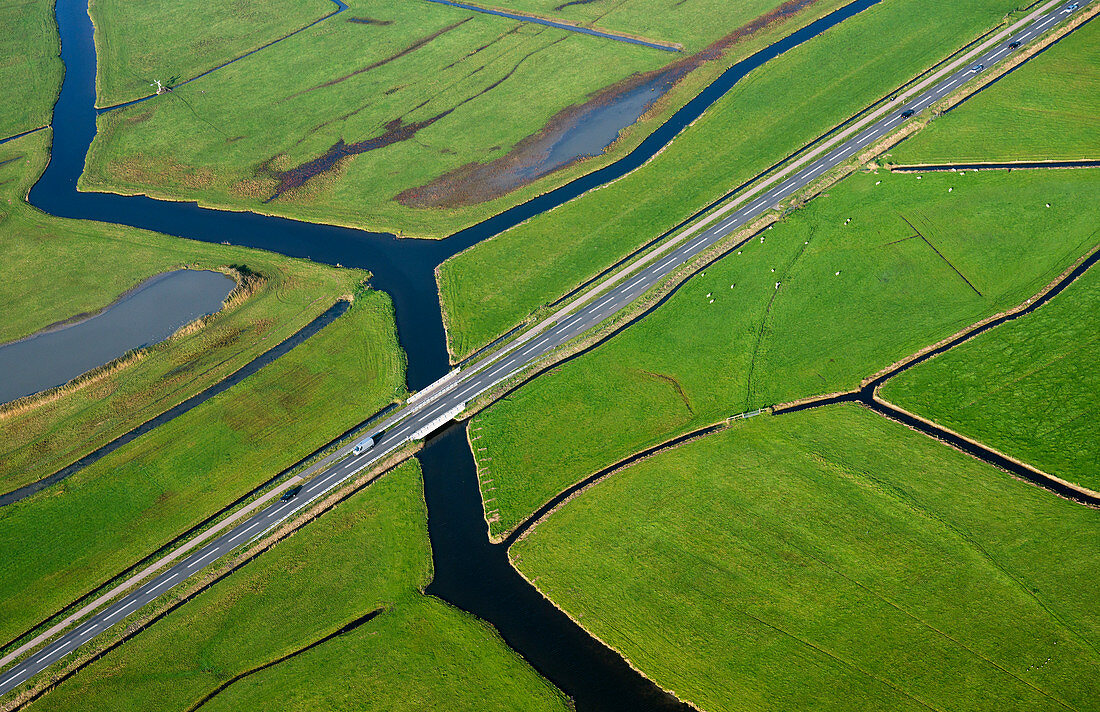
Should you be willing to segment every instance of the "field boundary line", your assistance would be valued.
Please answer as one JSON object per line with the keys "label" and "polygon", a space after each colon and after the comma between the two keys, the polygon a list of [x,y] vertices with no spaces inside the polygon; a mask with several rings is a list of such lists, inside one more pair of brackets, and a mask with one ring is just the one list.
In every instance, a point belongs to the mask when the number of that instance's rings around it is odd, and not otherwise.
{"label": "field boundary line", "polygon": [[[236,555],[222,560],[221,565],[210,568],[204,576],[186,579],[192,585],[180,593],[157,597],[145,605],[154,607],[142,617],[136,618],[112,640],[103,640],[86,648],[83,654],[72,657],[65,668],[28,688],[11,700],[0,706],[0,712],[13,712],[40,698],[58,685],[98,660],[230,575],[247,565],[302,528],[316,520],[339,504],[388,474],[413,456],[421,447],[416,445],[395,451],[388,457],[344,484],[299,513],[292,520],[285,520],[261,538],[240,549]],[[137,615],[140,608],[131,615]]]}

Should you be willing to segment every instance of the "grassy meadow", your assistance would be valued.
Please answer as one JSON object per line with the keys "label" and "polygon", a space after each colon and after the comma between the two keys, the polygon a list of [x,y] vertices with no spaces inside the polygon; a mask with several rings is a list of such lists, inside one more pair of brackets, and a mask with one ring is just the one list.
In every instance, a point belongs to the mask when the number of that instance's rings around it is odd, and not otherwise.
{"label": "grassy meadow", "polygon": [[[153,101],[101,115],[81,187],[193,200],[216,207],[244,208],[303,219],[389,230],[408,236],[439,237],[476,222],[609,162],[634,146],[728,65],[843,2],[826,0],[735,43],[682,80],[650,113],[623,135],[609,154],[578,162],[495,199],[449,208],[413,208],[394,201],[397,196],[460,168],[505,157],[522,139],[539,133],[552,117],[622,80],[681,61],[686,56],[430,3],[396,4],[382,0],[355,0],[347,12]],[[282,173],[329,155],[334,165],[271,201]],[[711,32],[734,31],[738,25],[712,24]]]}
{"label": "grassy meadow", "polygon": [[1100,158],[1100,124],[1095,120],[1100,113],[1100,23],[1093,21],[1080,27],[1049,49],[957,108],[933,121],[927,128],[895,149],[893,159],[897,164],[983,161],[1023,161]]}
{"label": "grassy meadow", "polygon": [[506,232],[447,261],[439,270],[440,297],[447,316],[449,345],[457,360],[494,339],[535,311],[718,198],[942,59],[1000,21],[1017,3],[1000,0],[963,0],[938,9],[941,21],[934,23],[911,22],[927,11],[922,0],[892,0],[869,9],[751,73],[644,168]]}
{"label": "grassy meadow", "polygon": [[[366,273],[336,269],[260,251],[183,240],[119,226],[49,217],[23,202],[23,197],[48,161],[49,131],[43,131],[0,146],[0,304],[4,305],[0,342],[21,338],[60,320],[98,310],[147,277],[187,265],[206,269],[240,264],[263,277],[263,283],[252,296],[225,313],[215,316],[204,328],[153,347],[143,360],[54,400],[40,399],[34,407],[0,416],[0,492],[10,490],[51,473],[216,382],[291,335],[333,304],[339,296],[354,293]],[[385,294],[363,293],[364,308],[371,316],[362,320],[372,343],[387,400],[402,381],[403,358],[395,341],[392,308]]]}
{"label": "grassy meadow", "polygon": [[7,641],[161,546],[391,402],[404,390],[404,364],[396,345],[388,299],[377,292],[366,292],[345,314],[281,358],[225,392],[126,445],[60,483],[29,498],[0,509],[0,545],[6,553],[0,564],[0,640]]}
{"label": "grassy meadow", "polygon": [[880,392],[889,400],[1050,473],[1100,491],[1100,401],[1100,374],[1095,367],[1100,358],[1100,271],[1094,266],[1063,292],[1036,311],[995,328],[890,380]]}
{"label": "grassy meadow", "polygon": [[[492,525],[494,534],[505,533],[552,496],[591,473],[645,447],[740,412],[814,395],[856,388],[862,378],[978,320],[1026,300],[1096,243],[1094,215],[1076,207],[1100,199],[1097,171],[998,172],[914,175],[881,173],[856,173],[735,253],[730,254],[686,282],[674,296],[648,316],[592,350],[532,380],[476,417],[485,452],[476,452],[483,475],[492,477],[500,520]],[[928,238],[920,240],[905,218]]]}
{"label": "grassy meadow", "polygon": [[514,562],[548,596],[657,683],[708,712],[752,710],[1082,710],[1096,707],[1100,669],[1100,616],[1095,605],[1095,581],[1100,572],[1100,518],[1096,511],[1059,498],[855,405],[844,405],[780,416],[762,416],[634,465],[572,500],[511,549]]}
{"label": "grassy meadow", "polygon": [[[619,32],[682,45],[686,53],[699,52],[734,29],[744,27],[755,21],[768,23],[767,16],[777,8],[775,0],[745,0],[735,3],[718,0],[704,0],[688,3],[665,0],[628,0],[616,3],[600,2],[570,2],[566,0],[502,0],[485,5],[531,13],[545,17],[564,20],[603,30]],[[834,8],[837,4],[818,1],[805,3],[822,15]]]}
{"label": "grassy meadow", "polygon": [[3,89],[3,99],[0,103],[0,139],[49,124],[53,106],[63,73],[63,67],[58,55],[60,48],[54,16],[52,0],[30,0],[29,2],[7,3],[0,7],[0,74],[0,85]]}
{"label": "grassy meadow", "polygon": [[193,0],[174,0],[152,4],[120,0],[91,0],[89,9],[96,28],[97,72],[97,106],[109,106],[146,96],[154,90],[149,86],[156,78],[166,83],[173,77],[186,80],[302,27],[336,9],[336,5],[328,0],[236,0],[230,3],[212,3]]}
{"label": "grassy meadow", "polygon": [[187,709],[233,677],[298,650],[372,611],[383,611],[375,618],[303,653],[233,683],[204,706],[204,710],[276,709],[287,710],[346,709],[409,710],[565,710],[564,698],[505,646],[488,626],[420,592],[433,576],[418,462],[409,461],[199,595],[31,705],[29,710],[110,710]]}

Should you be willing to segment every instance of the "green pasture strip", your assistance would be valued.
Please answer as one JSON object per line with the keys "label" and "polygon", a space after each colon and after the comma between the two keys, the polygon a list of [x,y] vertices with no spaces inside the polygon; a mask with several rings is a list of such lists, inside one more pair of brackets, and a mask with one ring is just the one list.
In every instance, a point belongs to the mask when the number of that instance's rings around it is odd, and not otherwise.
{"label": "green pasture strip", "polygon": [[[220,380],[299,330],[344,295],[351,295],[367,274],[359,271],[342,270],[255,250],[190,241],[120,226],[50,217],[24,203],[22,198],[48,161],[49,132],[41,132],[0,146],[0,171],[0,300],[4,315],[0,328],[0,341],[23,337],[54,322],[98,310],[150,275],[185,266],[208,268],[239,265],[263,276],[264,283],[252,296],[226,313],[215,316],[202,330],[155,346],[144,359],[108,377],[16,415],[6,415],[0,426],[0,487],[5,492],[43,477]],[[396,364],[399,360],[388,298],[377,294],[366,297],[380,349],[396,349],[387,359]]]}
{"label": "green pasture strip", "polygon": [[[336,10],[337,6],[328,0],[238,0],[212,3],[199,0],[170,0],[154,3],[134,2],[130,0],[91,0],[89,10],[94,23],[97,58],[97,106],[110,106],[146,96],[156,90],[149,85],[157,78],[167,85],[170,79],[187,80],[292,32]],[[257,77],[257,81],[271,81],[272,77]]]}
{"label": "green pasture strip", "polygon": [[1100,271],[1094,266],[1063,292],[1031,314],[995,328],[937,356],[888,382],[881,392],[886,399],[1047,472],[1100,491],[1100,400],[1100,372],[1095,365],[1100,361]]}
{"label": "green pasture strip", "polygon": [[511,550],[519,569],[558,605],[659,684],[709,712],[795,709],[834,710],[1083,710],[1094,706],[1100,662],[1100,621],[1095,604],[1095,582],[1100,570],[1100,521],[1094,511],[1023,482],[856,405],[843,405],[780,416],[762,416],[639,463],[596,485],[551,516]]}
{"label": "green pasture strip", "polygon": [[562,698],[506,647],[487,625],[418,592],[430,581],[432,569],[418,463],[410,460],[215,585],[83,670],[29,707],[33,710],[110,710],[187,709],[234,677],[299,650],[374,610],[383,610],[378,617],[283,662],[234,682],[201,709],[458,709],[563,709]]}
{"label": "green pasture strip", "polygon": [[49,124],[53,105],[62,79],[63,67],[58,55],[60,48],[52,0],[30,0],[26,2],[5,3],[0,8],[0,85],[3,89],[3,97],[0,101],[0,139]]}
{"label": "green pasture strip", "polygon": [[999,0],[966,0],[937,8],[937,23],[913,21],[929,12],[921,0],[889,0],[851,18],[817,38],[752,72],[645,167],[602,189],[594,191],[454,257],[439,268],[439,284],[451,351],[458,360],[495,338],[543,306],[678,223],[948,55],[999,21],[1016,3]]}
{"label": "green pasture strip", "polygon": [[1018,304],[1041,289],[1095,243],[1095,215],[1078,207],[1100,199],[1098,171],[982,172],[915,174],[856,173],[753,241],[692,278],[663,306],[598,347],[530,382],[477,417],[486,451],[477,453],[483,476],[492,478],[500,521],[493,524],[494,534],[509,530],[551,497],[591,473],[648,446],[735,414],[808,396],[857,388],[862,378],[989,315]]}
{"label": "green pasture strip", "polygon": [[344,315],[280,359],[218,396],[126,445],[55,486],[25,500],[0,509],[0,545],[6,553],[0,565],[0,639],[9,640],[141,558],[393,401],[402,388],[404,363],[396,346],[389,301],[380,293],[366,293]]}
{"label": "green pasture strip", "polygon": [[893,160],[900,164],[946,163],[974,161],[1038,161],[1100,158],[1100,82],[1100,22],[1092,21],[1076,30],[1040,55],[950,112],[938,118],[924,130],[893,150]]}

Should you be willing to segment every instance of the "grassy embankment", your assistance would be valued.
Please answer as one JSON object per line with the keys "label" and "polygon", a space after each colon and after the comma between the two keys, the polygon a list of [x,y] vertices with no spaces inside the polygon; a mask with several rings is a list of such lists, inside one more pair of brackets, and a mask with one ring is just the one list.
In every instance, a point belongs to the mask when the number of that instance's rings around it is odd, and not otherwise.
{"label": "grassy embankment", "polygon": [[[0,146],[0,164],[0,275],[0,299],[5,317],[0,325],[0,342],[23,337],[52,323],[101,308],[149,275],[184,266],[210,268],[241,264],[265,280],[252,296],[209,321],[205,328],[153,346],[144,359],[75,390],[64,389],[62,398],[39,398],[34,406],[0,416],[0,491],[8,491],[49,474],[218,381],[288,337],[333,304],[339,296],[353,293],[366,275],[258,251],[182,240],[124,227],[49,217],[23,202],[24,195],[48,161],[49,132],[41,132]],[[373,343],[385,377],[386,401],[401,387],[401,358],[393,331],[392,308],[383,294],[363,294],[364,306],[372,315],[363,338]]]}
{"label": "grassy embankment", "polygon": [[59,47],[52,0],[32,0],[28,2],[8,3],[0,7],[0,27],[4,28],[0,35],[0,85],[3,89],[3,99],[0,103],[0,139],[49,124],[53,105],[63,72],[63,65],[58,57]]}
{"label": "grassy embankment", "polygon": [[564,710],[566,701],[503,643],[489,627],[421,592],[432,576],[431,553],[417,462],[409,461],[269,551],[216,584],[31,705],[30,710],[113,710],[186,709],[237,675],[290,654],[374,610],[383,610],[378,617],[303,653],[231,684],[204,706],[204,710],[274,709],[291,710],[342,709]]}
{"label": "grassy embankment", "polygon": [[550,517],[512,550],[518,566],[543,592],[658,683],[709,712],[752,709],[877,710],[1081,710],[1095,708],[1100,667],[1100,621],[1095,604],[1095,582],[1100,570],[1100,521],[1096,512],[1043,491],[857,406],[834,406],[777,417],[763,416],[637,464],[603,481]]}
{"label": "grassy embankment", "polygon": [[980,161],[1023,161],[1100,158],[1100,122],[1095,121],[1100,112],[1100,22],[1092,21],[1076,30],[1056,45],[958,108],[939,118],[926,129],[897,147],[892,160],[899,164],[942,163]]}
{"label": "grassy embankment", "polygon": [[[740,412],[804,397],[855,388],[862,378],[990,314],[1018,304],[1043,287],[1096,242],[1095,214],[1077,208],[1100,199],[1097,170],[910,175],[881,172],[853,175],[757,239],[690,279],[671,299],[642,320],[591,351],[531,381],[477,417],[481,432],[479,462],[492,480],[500,521],[493,524],[494,535],[508,530],[552,496],[592,472],[649,445]],[[903,218],[909,219],[931,244],[922,241]]]}
{"label": "grassy embankment", "polygon": [[945,14],[937,23],[913,22],[928,12],[921,0],[892,0],[869,9],[750,74],[642,170],[525,223],[444,263],[439,276],[441,299],[447,317],[449,345],[457,359],[473,351],[615,261],[685,219],[698,210],[959,48],[999,21],[1017,3],[1000,0],[970,0],[950,4],[936,10]]}
{"label": "grassy embankment", "polygon": [[[499,198],[451,209],[408,208],[393,199],[405,190],[425,185],[459,167],[500,159],[525,138],[539,133],[552,117],[626,77],[661,68],[685,56],[428,3],[396,4],[382,0],[361,0],[339,16],[163,97],[98,117],[98,131],[81,184],[82,189],[142,192],[164,197],[196,199],[207,205],[249,209],[303,219],[398,231],[405,235],[438,237],[480,220],[609,162],[634,146],[729,64],[844,2],[827,0],[748,37],[683,80],[651,113],[625,133],[610,153],[571,165]],[[268,203],[280,183],[279,174],[329,154],[336,165]],[[696,29],[714,38],[735,30],[746,14],[732,9],[716,19],[700,12],[690,15]],[[342,152],[364,151],[337,161],[331,150],[343,140]],[[387,24],[363,24],[348,19],[367,17]],[[348,146],[374,139],[378,142],[352,149]]]}
{"label": "grassy embankment", "polygon": [[225,392],[113,452],[58,485],[0,510],[0,546],[6,554],[0,562],[0,642],[9,640],[109,578],[385,406],[403,389],[403,362],[396,344],[389,301],[377,292],[362,293],[348,312],[292,351]]}
{"label": "grassy embankment", "polygon": [[1100,373],[1095,366],[1100,360],[1100,270],[1093,267],[1053,300],[1031,314],[998,327],[924,363],[888,382],[880,393],[886,399],[1057,476],[1100,491],[1100,401]]}
{"label": "grassy embankment", "polygon": [[96,27],[95,37],[97,53],[97,106],[109,106],[149,95],[154,89],[149,85],[156,78],[167,84],[172,77],[186,80],[287,34],[335,10],[337,6],[329,0],[241,0],[229,3],[211,3],[192,0],[173,0],[152,5],[121,0],[91,0],[90,11]]}

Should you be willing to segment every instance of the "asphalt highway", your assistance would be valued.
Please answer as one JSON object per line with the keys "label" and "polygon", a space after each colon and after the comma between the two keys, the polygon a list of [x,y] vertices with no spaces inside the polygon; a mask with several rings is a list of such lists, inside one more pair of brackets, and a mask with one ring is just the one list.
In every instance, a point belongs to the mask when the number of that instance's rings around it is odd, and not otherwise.
{"label": "asphalt highway", "polygon": [[851,135],[839,137],[815,156],[762,190],[710,220],[704,230],[688,228],[684,239],[670,241],[675,246],[640,259],[627,276],[616,275],[575,300],[549,324],[545,322],[521,334],[460,371],[452,373],[423,390],[374,430],[376,445],[359,455],[352,454],[353,443],[300,474],[306,481],[294,499],[273,502],[117,600],[99,610],[49,644],[0,673],[0,695],[7,692],[69,654],[174,587],[180,585],[212,563],[252,541],[406,443],[427,436],[463,410],[465,404],[629,305],[680,267],[893,130],[906,121],[905,111],[917,115],[983,70],[1019,50],[1076,11],[1076,3],[1070,1],[1046,9],[1006,37],[991,43],[962,67],[939,78],[909,98],[897,102]]}

